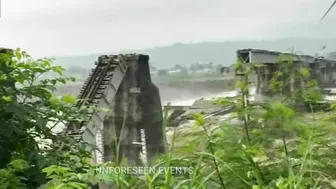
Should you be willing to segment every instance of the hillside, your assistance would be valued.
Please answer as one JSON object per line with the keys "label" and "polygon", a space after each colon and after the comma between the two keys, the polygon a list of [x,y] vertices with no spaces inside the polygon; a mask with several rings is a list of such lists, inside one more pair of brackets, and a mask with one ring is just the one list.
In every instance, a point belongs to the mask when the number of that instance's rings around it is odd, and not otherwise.
{"label": "hillside", "polygon": [[[311,54],[320,53],[322,46],[326,46],[326,52],[336,51],[336,38],[326,39],[328,38],[284,38],[280,39],[257,41],[239,41],[217,42],[206,42],[191,44],[174,44],[170,46],[161,47],[157,47],[141,50],[128,50],[120,51],[119,53],[131,52],[132,53],[142,53],[150,55],[151,61],[153,65],[159,68],[169,68],[176,64],[187,65],[203,61],[207,62],[211,61],[217,64],[222,64],[229,67],[235,60],[235,50],[243,48],[257,48],[281,51],[288,51],[288,48],[293,48],[297,51],[301,51],[305,54]],[[79,66],[86,68],[93,67],[95,61],[99,55],[106,54],[101,52],[101,54],[97,54],[78,56],[73,56],[55,57],[56,59],[55,64],[65,66],[63,67]]]}

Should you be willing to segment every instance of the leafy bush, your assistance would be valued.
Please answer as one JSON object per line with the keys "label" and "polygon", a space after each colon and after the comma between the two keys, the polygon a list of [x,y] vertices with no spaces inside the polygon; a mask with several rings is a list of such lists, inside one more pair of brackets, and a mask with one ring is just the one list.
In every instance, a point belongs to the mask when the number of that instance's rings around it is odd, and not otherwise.
{"label": "leafy bush", "polygon": [[[43,59],[35,60],[25,53],[19,49],[0,54],[0,72],[1,76],[0,101],[1,105],[0,110],[0,154],[0,169],[11,177],[23,178],[19,182],[29,188],[36,188],[47,182],[46,176],[42,171],[42,169],[51,165],[60,165],[73,166],[72,162],[68,160],[68,156],[73,153],[77,155],[80,150],[77,142],[71,142],[71,138],[57,135],[53,130],[58,124],[72,121],[85,120],[85,113],[87,109],[78,110],[74,105],[76,99],[70,96],[66,96],[59,98],[52,95],[55,90],[56,83],[65,83],[68,81],[74,81],[74,78],[70,78],[38,79],[44,74],[51,72],[58,73],[61,77],[63,69],[57,66],[51,66],[51,59]],[[26,163],[25,171],[16,173],[13,169],[8,167],[12,165],[17,166],[22,162]],[[67,145],[70,151],[65,151],[52,144],[62,143]],[[43,146],[41,146],[41,141],[49,141]]]}

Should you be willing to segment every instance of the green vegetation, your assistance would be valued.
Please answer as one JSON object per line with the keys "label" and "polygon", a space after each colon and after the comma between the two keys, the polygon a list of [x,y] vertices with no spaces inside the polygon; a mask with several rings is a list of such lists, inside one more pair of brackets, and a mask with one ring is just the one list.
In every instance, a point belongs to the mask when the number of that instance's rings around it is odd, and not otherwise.
{"label": "green vegetation", "polygon": [[44,74],[52,72],[62,75],[63,69],[57,66],[51,66],[51,60],[47,59],[34,60],[28,55],[18,49],[14,53],[0,54],[0,73],[1,79],[0,98],[0,124],[0,189],[37,188],[47,183],[48,179],[43,168],[50,166],[64,166],[76,171],[79,173],[86,170],[89,165],[82,159],[89,157],[87,152],[83,149],[84,144],[80,143],[69,137],[56,135],[52,130],[56,125],[65,122],[75,120],[86,120],[85,115],[89,109],[83,109],[79,110],[72,106],[77,100],[70,96],[65,96],[58,98],[52,95],[56,84],[75,80],[72,78],[38,79]]}
{"label": "green vegetation", "polygon": [[[308,69],[304,68],[297,71],[290,69],[292,61],[279,61],[279,68],[272,80],[272,91],[281,95],[267,103],[247,102],[249,85],[247,81],[253,68],[237,62],[235,68],[245,74],[237,83],[237,87],[242,93],[235,99],[218,98],[215,102],[219,105],[234,103],[237,111],[231,115],[230,120],[236,118],[242,121],[231,126],[229,119],[224,122],[211,123],[200,114],[195,114],[195,125],[189,136],[181,136],[175,132],[167,154],[157,159],[157,164],[167,168],[180,166],[193,168],[186,174],[175,175],[168,171],[163,174],[153,174],[137,175],[96,172],[96,166],[90,165],[90,154],[86,150],[89,146],[70,137],[54,134],[51,128],[58,123],[85,120],[87,112],[94,110],[90,108],[78,109],[73,106],[77,100],[69,95],[58,99],[52,95],[58,82],[65,83],[74,78],[60,78],[36,80],[39,76],[51,71],[62,75],[63,68],[51,66],[51,60],[46,59],[36,60],[31,59],[26,53],[17,50],[14,54],[15,60],[11,61],[11,54],[1,54],[0,60],[2,85],[0,89],[1,98],[0,115],[0,150],[1,154],[0,169],[0,189],[35,188],[68,189],[83,189],[99,182],[113,185],[119,188],[135,188],[139,189],[150,188],[175,189],[184,188],[266,189],[336,188],[336,153],[335,122],[336,114],[335,105],[331,105],[332,111],[328,113],[316,111],[313,103],[321,98],[315,86],[316,82],[312,81]],[[302,78],[305,87],[289,93],[282,92],[289,86],[287,74],[293,74],[297,77]],[[294,102],[303,102],[310,108],[310,113],[301,112],[297,110]],[[121,163],[108,163],[98,166],[125,166]],[[14,80],[22,87],[16,87],[10,84]],[[46,143],[42,146],[41,141],[51,140],[54,143]],[[176,146],[177,142],[183,145]]]}

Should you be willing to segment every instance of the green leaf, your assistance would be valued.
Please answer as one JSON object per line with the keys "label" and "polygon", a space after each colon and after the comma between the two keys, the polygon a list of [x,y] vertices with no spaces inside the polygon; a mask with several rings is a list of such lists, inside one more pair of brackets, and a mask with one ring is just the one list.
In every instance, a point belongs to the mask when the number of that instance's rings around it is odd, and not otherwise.
{"label": "green leaf", "polygon": [[17,48],[15,52],[15,54],[16,58],[20,61],[22,59],[22,55],[20,51],[20,48]]}
{"label": "green leaf", "polygon": [[7,80],[8,77],[7,76],[3,74],[4,75],[0,75],[0,80]]}
{"label": "green leaf", "polygon": [[2,98],[4,101],[11,102],[12,100],[13,99],[9,96],[2,96]]}
{"label": "green leaf", "polygon": [[60,66],[53,66],[55,67],[51,67],[51,70],[61,76],[63,75],[63,73],[64,69]]}
{"label": "green leaf", "polygon": [[28,163],[24,160],[20,159],[15,159],[17,160],[14,160],[8,165],[14,169],[19,171],[24,170],[28,168],[29,168],[29,167]]}
{"label": "green leaf", "polygon": [[55,165],[51,165],[53,166],[50,166],[46,168],[43,169],[42,172],[47,174],[47,176],[49,176],[53,174],[59,175],[63,175],[71,170],[68,168]]}
{"label": "green leaf", "polygon": [[73,77],[68,78],[73,82],[77,81],[76,80],[76,79],[77,78]]}
{"label": "green leaf", "polygon": [[75,189],[86,189],[88,186],[86,184],[73,182],[69,182],[68,185],[73,187]]}
{"label": "green leaf", "polygon": [[195,113],[194,116],[195,122],[195,126],[200,126],[205,124],[205,121],[203,115],[200,113]]}
{"label": "green leaf", "polygon": [[61,183],[54,188],[56,189],[63,189],[61,188],[65,187],[65,189],[68,189],[68,186],[67,188],[65,183]]}
{"label": "green leaf", "polygon": [[68,104],[75,104],[77,101],[77,99],[71,95],[64,95],[62,98],[63,101]]}
{"label": "green leaf", "polygon": [[259,189],[261,188],[257,185],[254,185],[253,184],[252,189]]}
{"label": "green leaf", "polygon": [[310,73],[308,69],[306,68],[301,68],[299,71],[302,76],[307,78],[308,77],[310,76]]}

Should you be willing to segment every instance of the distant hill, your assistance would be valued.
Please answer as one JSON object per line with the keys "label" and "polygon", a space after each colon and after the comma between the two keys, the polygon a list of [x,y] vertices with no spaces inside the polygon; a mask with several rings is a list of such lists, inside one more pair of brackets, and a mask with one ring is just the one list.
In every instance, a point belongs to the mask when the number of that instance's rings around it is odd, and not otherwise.
{"label": "distant hill", "polygon": [[[180,43],[169,46],[161,47],[157,47],[141,50],[126,50],[118,52],[117,53],[142,53],[150,55],[150,61],[156,68],[169,68],[176,64],[184,65],[188,65],[199,62],[207,62],[211,61],[215,64],[221,64],[225,66],[228,66],[235,62],[236,50],[244,48],[256,48],[288,52],[288,48],[294,48],[295,51],[300,51],[304,54],[309,54],[313,55],[316,53],[320,53],[322,46],[326,46],[325,52],[336,51],[336,38],[326,39],[328,38],[284,38],[280,39],[257,41],[239,41],[217,42],[206,42],[191,44],[180,44]],[[107,53],[100,53],[102,54],[97,54],[78,56],[73,56],[55,57],[56,59],[55,64],[68,68],[74,66],[79,66],[85,68],[90,68],[94,66],[94,62],[96,61],[98,56]],[[109,53],[112,54],[117,54],[115,53]]]}

